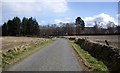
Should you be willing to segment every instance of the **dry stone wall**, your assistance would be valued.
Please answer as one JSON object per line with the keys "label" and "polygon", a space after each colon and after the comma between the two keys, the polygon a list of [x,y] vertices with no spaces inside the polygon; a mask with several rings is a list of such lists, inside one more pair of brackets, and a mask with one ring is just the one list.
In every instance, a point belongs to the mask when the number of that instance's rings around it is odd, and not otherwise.
{"label": "dry stone wall", "polygon": [[112,47],[102,44],[94,42],[89,40],[83,39],[79,38],[81,39],[79,39],[75,42],[80,45],[81,48],[87,51],[88,51],[89,55],[90,53],[91,55],[99,60],[103,61],[103,62],[108,68],[110,72],[111,72],[115,71],[120,72],[120,52],[116,49]]}

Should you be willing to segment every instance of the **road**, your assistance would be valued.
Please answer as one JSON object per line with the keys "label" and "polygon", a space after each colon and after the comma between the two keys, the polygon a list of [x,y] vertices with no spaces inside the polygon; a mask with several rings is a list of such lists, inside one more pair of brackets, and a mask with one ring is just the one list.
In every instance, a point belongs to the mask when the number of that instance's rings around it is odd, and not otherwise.
{"label": "road", "polygon": [[49,45],[45,47],[33,54],[28,57],[20,62],[19,62],[15,64],[6,70],[9,71],[81,71],[83,70],[80,64],[76,58],[75,55],[75,53],[72,47],[71,46],[69,41],[65,39],[59,39],[55,41]]}

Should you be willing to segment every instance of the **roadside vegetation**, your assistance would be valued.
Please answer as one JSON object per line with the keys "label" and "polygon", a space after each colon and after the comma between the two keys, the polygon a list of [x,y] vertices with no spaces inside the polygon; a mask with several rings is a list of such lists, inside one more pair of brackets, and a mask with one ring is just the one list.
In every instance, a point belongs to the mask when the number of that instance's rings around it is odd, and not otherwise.
{"label": "roadside vegetation", "polygon": [[2,53],[2,68],[5,69],[10,65],[15,63],[26,57],[39,50],[43,47],[49,44],[55,40],[56,39],[49,39],[47,40],[38,42],[38,43],[33,44],[29,47],[20,49],[20,48],[9,49],[9,50]]}
{"label": "roadside vegetation", "polygon": [[88,52],[82,49],[80,49],[82,48],[73,41],[71,41],[72,46],[82,60],[83,64],[91,71],[105,72],[108,73],[108,69],[106,65],[101,61],[99,61],[95,58],[91,56]]}

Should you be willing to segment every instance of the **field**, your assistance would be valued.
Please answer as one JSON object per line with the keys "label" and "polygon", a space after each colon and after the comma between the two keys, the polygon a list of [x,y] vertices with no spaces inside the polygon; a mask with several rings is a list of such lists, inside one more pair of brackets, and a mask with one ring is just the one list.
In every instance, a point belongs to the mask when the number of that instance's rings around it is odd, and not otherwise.
{"label": "field", "polygon": [[43,41],[47,40],[48,39],[42,38],[28,37],[3,37],[1,38],[2,40],[2,51],[5,51],[9,49],[17,48],[24,47],[28,47],[32,44],[33,44]]}
{"label": "field", "polygon": [[100,36],[102,35],[98,36],[100,35],[97,35],[93,36],[68,36],[70,37],[83,38],[96,42],[100,42],[99,43],[105,44],[105,40],[107,40],[110,46],[117,48],[119,48],[120,50],[120,44],[119,46],[120,42],[118,39],[120,38],[120,36],[118,35],[106,35]]}
{"label": "field", "polygon": [[[1,38],[0,39],[2,39],[2,51],[5,51],[6,50],[15,48],[25,46],[31,46],[29,45],[35,43],[46,40],[48,39],[42,38],[28,37],[3,37]],[[105,40],[107,40],[110,46],[112,46],[116,48],[120,48],[120,44],[119,46],[120,42],[118,39],[120,37],[117,35],[109,35],[111,36],[107,35],[103,35],[105,36],[67,36],[65,37],[70,37],[83,38],[93,41],[98,42],[104,44],[105,44]]]}

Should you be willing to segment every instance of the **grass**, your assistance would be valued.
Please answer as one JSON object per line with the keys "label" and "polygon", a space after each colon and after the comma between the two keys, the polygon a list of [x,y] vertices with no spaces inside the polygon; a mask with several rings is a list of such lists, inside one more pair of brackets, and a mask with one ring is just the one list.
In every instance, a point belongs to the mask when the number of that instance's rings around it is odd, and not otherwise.
{"label": "grass", "polygon": [[108,72],[108,68],[107,67],[102,61],[98,61],[97,59],[93,57],[86,51],[82,49],[80,49],[82,48],[73,41],[71,41],[71,43],[74,49],[81,58],[84,64],[84,65],[88,67],[89,70],[90,68],[90,71],[96,71],[100,72],[105,71],[103,72]]}
{"label": "grass", "polygon": [[2,53],[2,65],[3,71],[5,68],[6,70],[8,66],[17,62],[26,57],[39,50],[43,47],[53,42],[53,40],[46,40],[48,41],[43,41],[36,44],[33,44],[31,47],[22,49],[23,50],[17,49],[18,50],[13,49],[6,52]]}

